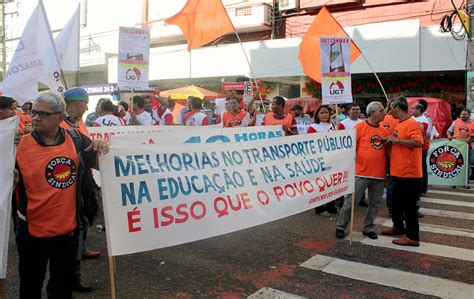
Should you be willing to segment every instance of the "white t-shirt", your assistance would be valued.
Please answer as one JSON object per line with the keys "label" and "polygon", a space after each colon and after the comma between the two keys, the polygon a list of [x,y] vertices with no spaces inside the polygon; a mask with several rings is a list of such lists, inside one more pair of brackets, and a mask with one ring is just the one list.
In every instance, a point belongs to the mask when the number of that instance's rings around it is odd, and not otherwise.
{"label": "white t-shirt", "polygon": [[151,115],[148,112],[144,111],[143,113],[136,115],[137,119],[141,125],[147,126],[151,126],[153,123]]}
{"label": "white t-shirt", "polygon": [[335,128],[333,124],[331,123],[325,123],[321,122],[318,124],[314,123],[309,126],[307,131],[308,133],[319,132],[335,131]]}
{"label": "white t-shirt", "polygon": [[108,126],[121,126],[123,125],[122,120],[118,117],[114,115],[105,115],[96,119],[93,126],[101,126],[99,127]]}
{"label": "white t-shirt", "polygon": [[342,120],[339,125],[338,128],[340,130],[349,130],[354,128],[358,123],[359,123],[363,121],[361,119],[353,120],[349,119],[351,118],[347,118],[343,120]]}

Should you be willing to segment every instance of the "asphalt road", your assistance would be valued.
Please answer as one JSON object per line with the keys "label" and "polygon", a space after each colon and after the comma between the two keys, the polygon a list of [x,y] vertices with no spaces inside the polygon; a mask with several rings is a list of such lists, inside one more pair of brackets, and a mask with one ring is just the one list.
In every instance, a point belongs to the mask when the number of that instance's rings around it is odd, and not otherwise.
{"label": "asphalt road", "polygon": [[[316,298],[417,298],[445,296],[443,292],[453,289],[452,298],[460,298],[474,289],[474,192],[449,194],[452,190],[446,194],[439,194],[434,190],[426,197],[448,200],[450,204],[444,204],[422,201],[422,209],[460,212],[461,218],[431,215],[427,215],[419,221],[427,227],[444,228],[449,232],[421,231],[422,244],[419,252],[409,252],[400,247],[395,249],[383,247],[381,238],[371,243],[360,241],[356,234],[352,245],[346,240],[335,239],[335,216],[316,215],[312,210],[274,222],[229,234],[178,246],[136,254],[116,257],[116,284],[117,298],[246,298],[298,298],[293,296]],[[89,234],[88,248],[102,251],[103,255],[98,260],[83,260],[83,281],[93,287],[93,293],[75,293],[73,298],[110,298],[110,282],[105,233],[92,229]],[[17,298],[19,281],[17,270],[18,259],[14,242],[12,237],[9,248],[9,260],[6,284],[6,298]],[[335,261],[316,270],[302,265],[305,261],[329,257]],[[361,231],[366,208],[357,207],[354,230]],[[381,232],[383,222],[389,217],[384,201],[379,212],[377,231]],[[408,278],[400,282],[405,274]],[[428,243],[442,246],[434,247]]]}

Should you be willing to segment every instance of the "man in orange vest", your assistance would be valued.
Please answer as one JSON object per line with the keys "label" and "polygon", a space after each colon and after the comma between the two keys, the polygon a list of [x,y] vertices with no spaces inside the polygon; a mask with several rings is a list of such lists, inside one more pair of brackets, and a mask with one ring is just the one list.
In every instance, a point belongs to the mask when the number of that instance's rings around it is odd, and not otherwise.
{"label": "man in orange vest", "polygon": [[282,128],[286,135],[298,135],[297,124],[295,119],[292,114],[284,112],[285,103],[285,99],[280,96],[275,96],[272,101],[271,107],[272,111],[267,113],[266,114],[263,120],[263,126],[278,125],[282,125]]}
{"label": "man in orange vest", "polygon": [[[47,93],[39,96],[34,102],[31,113],[33,130],[31,134],[24,135],[17,148],[17,168],[20,178],[17,188],[18,207],[16,211],[16,240],[19,254],[20,298],[41,298],[41,291],[48,264],[50,273],[47,291],[49,298],[70,298],[73,290],[73,272],[78,249],[81,227],[86,224],[81,211],[83,206],[82,193],[85,189],[81,185],[86,183],[86,173],[83,169],[96,165],[97,154],[108,152],[107,142],[100,140],[92,141],[75,129],[66,130],[60,126],[65,118],[65,102],[55,94]],[[80,154],[85,163],[80,163]]]}
{"label": "man in orange vest", "polygon": [[82,120],[84,113],[88,110],[88,106],[89,98],[87,93],[84,89],[80,88],[72,88],[64,93],[64,99],[66,103],[66,117],[62,123],[61,122],[61,127],[68,129],[76,129],[85,136],[90,137],[89,132],[86,126]]}
{"label": "man in orange vest", "polygon": [[[469,152],[467,162],[468,167],[470,167],[470,156],[472,148],[470,143],[474,141],[474,120],[470,119],[471,113],[470,109],[464,108],[461,112],[460,117],[453,122],[449,128],[447,132],[447,136],[449,140],[456,139],[465,139],[468,144]],[[465,188],[470,189],[469,185],[466,185]],[[472,169],[468,168],[470,171]]]}
{"label": "man in orange vest", "polygon": [[229,110],[223,113],[222,122],[223,127],[245,127],[249,126],[250,118],[250,114],[246,111],[241,109],[240,104],[240,99],[235,97],[231,97],[226,100],[226,106],[228,104]]}
{"label": "man in orange vest", "polygon": [[466,139],[469,144],[474,133],[474,121],[469,118],[471,113],[469,109],[464,108],[461,113],[459,118],[454,121],[449,128],[447,132],[447,136],[449,140],[456,139]]}

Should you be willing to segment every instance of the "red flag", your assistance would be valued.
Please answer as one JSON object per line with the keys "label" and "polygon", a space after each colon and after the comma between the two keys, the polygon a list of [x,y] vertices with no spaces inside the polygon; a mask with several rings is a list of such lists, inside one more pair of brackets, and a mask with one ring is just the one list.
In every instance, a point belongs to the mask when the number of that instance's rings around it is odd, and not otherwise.
{"label": "red flag", "polygon": [[208,43],[230,32],[235,30],[226,11],[220,0],[188,0],[186,4],[181,11],[172,17],[167,19],[165,23],[176,25],[180,27],[188,43],[188,52],[192,49]]}
{"label": "red flag", "polygon": [[[304,37],[300,45],[300,51],[298,57],[303,68],[304,73],[316,81],[321,82],[322,71],[321,70],[320,47],[320,37],[325,36],[341,36],[348,37],[348,35],[340,24],[334,18],[326,7],[323,7],[318,14],[315,20],[310,27]],[[357,59],[362,53],[355,43],[351,40],[351,52],[350,50],[351,63]]]}

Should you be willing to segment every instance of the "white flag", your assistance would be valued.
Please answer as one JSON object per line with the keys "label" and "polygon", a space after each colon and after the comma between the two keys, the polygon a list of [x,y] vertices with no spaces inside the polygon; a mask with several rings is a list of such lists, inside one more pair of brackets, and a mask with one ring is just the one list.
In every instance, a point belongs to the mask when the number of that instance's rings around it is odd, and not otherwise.
{"label": "white flag", "polygon": [[2,86],[3,94],[14,98],[21,104],[36,97],[38,93],[38,81],[48,85],[52,92],[61,93],[65,90],[61,77],[61,69],[49,23],[47,18],[42,0],[39,0],[38,4],[27,23],[20,40],[14,55],[11,61]]}
{"label": "white flag", "polygon": [[16,148],[14,144],[14,138],[15,134],[18,129],[18,117],[11,117],[0,121],[0,151],[2,154],[2,165],[0,168],[0,246],[0,279],[4,279],[6,277],[6,273],[8,250],[9,233],[11,220],[11,205],[13,181],[15,162],[15,154]]}
{"label": "white flag", "polygon": [[80,5],[79,3],[77,10],[63,29],[60,33],[55,39],[56,46],[58,55],[63,71],[71,71],[75,72],[80,70]]}

